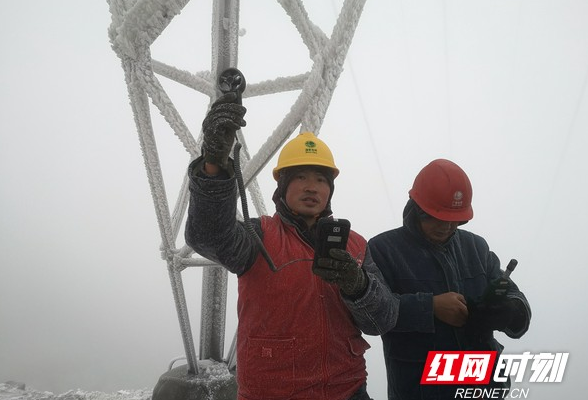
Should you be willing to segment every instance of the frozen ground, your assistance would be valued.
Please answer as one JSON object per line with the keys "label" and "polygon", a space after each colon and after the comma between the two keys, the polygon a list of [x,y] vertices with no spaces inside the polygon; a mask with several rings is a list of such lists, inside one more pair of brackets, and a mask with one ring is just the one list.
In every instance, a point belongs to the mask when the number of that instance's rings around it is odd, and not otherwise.
{"label": "frozen ground", "polygon": [[[0,400],[151,400],[153,389],[129,390],[120,390],[114,393],[92,392],[83,391],[79,389],[74,390],[70,390],[62,394],[56,394],[46,391],[41,392],[31,388],[27,388],[25,383],[13,381],[8,381],[4,383],[0,383]],[[165,374],[167,380],[176,380],[181,379],[195,385],[201,390],[203,394],[208,394],[212,392],[221,393],[226,382],[233,380],[232,376],[228,370],[225,363],[208,360],[198,360],[198,366],[199,374],[186,378],[187,365],[183,365],[170,370],[169,372]]]}
{"label": "frozen ground", "polygon": [[8,382],[4,383],[0,383],[0,400],[151,400],[152,389],[134,390],[120,390],[115,393],[89,392],[78,390],[71,390],[62,394],[55,394],[51,392],[43,392],[28,388],[23,383],[15,382]]}

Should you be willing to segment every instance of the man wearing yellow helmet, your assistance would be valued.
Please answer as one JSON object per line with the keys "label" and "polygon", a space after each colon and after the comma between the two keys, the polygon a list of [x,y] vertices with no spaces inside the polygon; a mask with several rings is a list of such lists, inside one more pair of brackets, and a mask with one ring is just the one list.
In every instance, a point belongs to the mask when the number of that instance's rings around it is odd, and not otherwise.
{"label": "man wearing yellow helmet", "polygon": [[[189,169],[191,197],[186,232],[186,242],[198,253],[221,264],[238,276],[238,292],[237,379],[239,400],[265,399],[368,400],[364,352],[370,347],[354,323],[354,316],[395,312],[390,306],[394,300],[379,271],[371,259],[365,239],[355,232],[350,232],[346,250],[336,251],[313,266],[316,221],[322,217],[331,217],[331,202],[335,179],[339,173],[330,150],[325,143],[310,132],[300,134],[285,145],[281,152],[273,175],[278,184],[272,199],[277,207],[275,215],[250,219],[254,230],[275,266],[269,268],[259,243],[236,217],[237,190],[229,156],[236,130],[244,126],[245,107],[232,102],[233,97],[228,93],[214,103],[203,123],[203,156],[192,162]],[[392,327],[366,323],[361,327],[366,333],[379,335]]]}

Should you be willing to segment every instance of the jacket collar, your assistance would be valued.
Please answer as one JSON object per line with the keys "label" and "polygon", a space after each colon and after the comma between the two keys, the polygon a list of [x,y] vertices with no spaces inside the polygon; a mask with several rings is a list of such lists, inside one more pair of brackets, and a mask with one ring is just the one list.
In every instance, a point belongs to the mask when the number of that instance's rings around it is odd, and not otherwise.
{"label": "jacket collar", "polygon": [[445,243],[441,244],[432,243],[424,235],[420,226],[420,214],[422,211],[413,199],[409,199],[405,206],[403,213],[403,224],[412,236],[414,236],[418,243],[427,248],[444,249],[448,247],[453,241],[455,237],[455,231],[453,234]]}
{"label": "jacket collar", "polygon": [[[316,222],[309,228],[306,222],[301,216],[294,214],[288,206],[283,198],[279,197],[278,190],[276,190],[273,196],[273,200],[276,206],[276,211],[284,223],[294,226],[302,238],[309,244],[314,247],[316,240]],[[332,215],[331,209],[328,205],[317,218],[328,217]]]}

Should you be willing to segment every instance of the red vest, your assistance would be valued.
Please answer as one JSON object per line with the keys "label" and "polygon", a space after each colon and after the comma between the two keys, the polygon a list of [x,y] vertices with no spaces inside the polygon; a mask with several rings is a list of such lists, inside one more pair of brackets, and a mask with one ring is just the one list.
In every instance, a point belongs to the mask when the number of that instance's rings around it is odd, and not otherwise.
{"label": "red vest", "polygon": [[[370,347],[356,327],[336,285],[327,283],[311,272],[314,249],[302,240],[294,227],[283,223],[277,214],[272,217],[262,216],[263,241],[277,268],[295,260],[277,272],[272,272],[264,258],[260,254],[252,268],[238,278],[238,314],[239,322],[237,344],[237,377],[239,388],[239,400],[266,399],[348,400],[365,381],[366,375],[364,352]],[[349,237],[347,250],[362,264],[367,243],[364,238],[352,231]]]}

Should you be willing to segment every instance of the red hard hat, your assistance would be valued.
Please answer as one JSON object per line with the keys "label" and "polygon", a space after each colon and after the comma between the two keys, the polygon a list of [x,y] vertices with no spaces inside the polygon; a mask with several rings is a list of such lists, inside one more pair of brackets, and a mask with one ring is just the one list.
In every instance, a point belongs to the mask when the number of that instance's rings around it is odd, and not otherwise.
{"label": "red hard hat", "polygon": [[465,172],[456,164],[451,161],[443,159],[438,159],[433,161],[423,168],[415,178],[412,189],[409,191],[409,195],[423,211],[439,220],[465,222],[473,219],[473,210],[471,204],[473,192],[471,184],[469,179]]}

